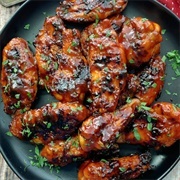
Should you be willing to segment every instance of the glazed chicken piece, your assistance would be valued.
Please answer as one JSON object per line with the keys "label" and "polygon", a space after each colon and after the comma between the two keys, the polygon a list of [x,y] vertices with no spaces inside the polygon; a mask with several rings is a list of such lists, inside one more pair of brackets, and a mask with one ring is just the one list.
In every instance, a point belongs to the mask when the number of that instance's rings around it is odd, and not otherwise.
{"label": "glazed chicken piece", "polygon": [[97,162],[90,160],[85,161],[80,167],[78,174],[78,180],[96,180],[94,179],[103,180],[109,180],[114,179],[112,180],[127,179],[134,179],[141,175],[143,173],[150,169],[150,164],[151,156],[149,152],[139,155],[133,155],[119,158],[115,158],[108,160],[104,160]]}
{"label": "glazed chicken piece", "polygon": [[161,28],[157,23],[147,20],[149,19],[139,17],[135,17],[126,21],[123,25],[121,33],[119,35],[119,42],[120,44],[121,42],[125,49],[127,60],[128,65],[131,66],[139,66],[144,63],[149,61],[152,58],[160,53],[160,42],[162,41]]}
{"label": "glazed chicken piece", "polygon": [[117,14],[121,12],[125,9],[126,6],[128,1],[126,0],[115,0],[117,1],[111,0],[85,0],[87,1],[81,0],[64,0],[64,1],[59,4],[61,5],[57,8],[56,12],[57,16],[58,16],[64,20],[74,22],[93,22],[95,21],[104,19],[110,16],[110,15]]}
{"label": "glazed chicken piece", "polygon": [[126,93],[127,93],[129,97],[133,98],[134,97],[138,98],[141,102],[146,102],[147,107],[148,106],[152,104],[159,95],[160,94],[164,84],[165,68],[165,64],[162,60],[160,56],[159,56],[152,59],[150,61],[141,71],[138,68],[138,73],[136,74],[128,74],[127,79],[127,86],[125,94]]}
{"label": "glazed chicken piece", "polygon": [[140,105],[140,101],[137,99],[133,99],[132,102],[123,106],[119,109],[113,112],[108,112],[103,114],[96,117],[92,116],[85,120],[79,129],[79,137],[80,145],[83,150],[87,152],[94,150],[99,150],[106,149],[115,143],[119,135],[125,128],[132,119],[136,110],[136,108]]}
{"label": "glazed chicken piece", "polygon": [[14,38],[4,47],[3,51],[3,55],[1,77],[2,93],[2,97],[4,104],[4,111],[10,115],[22,113],[30,108],[32,104],[35,99],[37,91],[37,86],[38,78],[37,67],[36,62],[31,51],[30,50],[28,46],[28,44],[24,39],[20,38]]}
{"label": "glazed chicken piece", "polygon": [[73,136],[75,137],[71,137],[64,141],[60,140],[50,143],[44,146],[41,152],[41,156],[46,158],[49,163],[60,166],[65,166],[70,163],[74,161],[77,161],[77,159],[82,160],[82,159],[87,157],[87,153],[83,151],[81,147],[80,146],[78,136]]}
{"label": "glazed chicken piece", "polygon": [[143,105],[145,104],[141,104],[139,114],[136,115],[134,121],[128,125],[124,132],[120,134],[119,138],[116,143],[123,143],[127,142],[131,144],[138,144],[157,148],[157,149],[163,146],[169,147],[170,146],[178,140],[180,139],[180,108],[176,107],[172,104],[167,102],[158,102],[160,103],[156,103],[150,108],[149,108]]}
{"label": "glazed chicken piece", "polygon": [[53,17],[49,17],[45,20],[43,28],[39,33],[35,40],[36,52],[36,58],[38,63],[39,73],[41,79],[40,83],[58,100],[64,102],[69,102],[78,101],[82,102],[87,91],[87,81],[89,74],[87,63],[85,57],[82,55],[79,40],[80,36],[80,32],[75,29],[66,29],[61,19],[55,16]]}
{"label": "glazed chicken piece", "polygon": [[85,120],[89,115],[89,110],[84,106],[76,102],[71,103],[67,103],[55,102],[57,103],[48,104],[44,106],[39,109],[30,110],[26,112],[23,114],[18,115],[14,117],[10,125],[10,130],[12,134],[20,139],[29,140],[34,143],[39,144],[46,144],[54,140],[64,139],[68,137],[74,133],[78,128],[84,119]]}
{"label": "glazed chicken piece", "polygon": [[126,81],[126,60],[124,50],[122,46],[118,42],[118,37],[116,32],[113,28],[110,20],[106,19],[95,26],[93,24],[89,26],[82,32],[81,37],[81,43],[83,51],[89,63],[90,75],[90,82],[88,88],[90,93],[90,97],[87,100],[89,104],[91,111],[96,114],[101,114],[107,112],[114,111],[116,108],[121,91],[124,89]]}

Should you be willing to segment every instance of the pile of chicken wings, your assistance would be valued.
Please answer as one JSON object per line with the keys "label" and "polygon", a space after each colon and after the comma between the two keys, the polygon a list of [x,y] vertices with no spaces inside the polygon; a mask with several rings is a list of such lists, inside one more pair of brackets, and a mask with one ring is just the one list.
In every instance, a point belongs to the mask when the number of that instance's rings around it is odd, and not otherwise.
{"label": "pile of chicken wings", "polygon": [[[127,0],[63,0],[56,10],[56,15],[46,18],[42,28],[37,35],[34,41],[35,53],[31,52],[26,41],[18,36],[14,38],[3,48],[3,58],[1,75],[2,95],[5,112],[13,117],[10,126],[10,131],[13,135],[22,140],[27,140],[35,144],[43,144],[41,156],[45,157],[49,163],[60,166],[64,166],[77,159],[83,161],[78,173],[78,180],[95,179],[129,179],[136,178],[150,168],[151,156],[149,152],[121,157],[113,157],[105,161],[95,160],[89,154],[117,150],[122,143],[139,144],[143,146],[158,148],[162,146],[170,146],[180,138],[180,108],[168,102],[154,102],[158,97],[163,87],[165,72],[165,63],[160,56],[160,45],[162,38],[160,25],[145,18],[141,17],[128,18],[121,14],[127,4]],[[32,105],[36,98],[38,90],[44,88],[59,101],[53,102],[34,110]],[[82,31],[72,28],[67,28],[66,22],[87,25]]]}

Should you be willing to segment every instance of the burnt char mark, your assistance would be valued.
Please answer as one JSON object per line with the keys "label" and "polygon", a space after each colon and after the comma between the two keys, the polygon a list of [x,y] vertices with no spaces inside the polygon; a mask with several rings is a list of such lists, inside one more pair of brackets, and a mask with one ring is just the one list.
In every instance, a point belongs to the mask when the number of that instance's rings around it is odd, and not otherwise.
{"label": "burnt char mark", "polygon": [[147,152],[140,155],[140,161],[142,165],[144,165],[149,164],[152,158],[151,153],[149,152]]}

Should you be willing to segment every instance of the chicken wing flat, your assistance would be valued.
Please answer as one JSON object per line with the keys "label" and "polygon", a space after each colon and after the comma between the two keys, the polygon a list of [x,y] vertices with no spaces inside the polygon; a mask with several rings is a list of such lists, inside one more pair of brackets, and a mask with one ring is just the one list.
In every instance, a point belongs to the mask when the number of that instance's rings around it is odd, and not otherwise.
{"label": "chicken wing flat", "polygon": [[127,77],[127,86],[126,93],[129,93],[129,97],[135,97],[139,99],[140,99],[141,102],[146,102],[147,107],[148,106],[152,104],[161,92],[162,89],[164,84],[165,68],[165,64],[162,60],[160,56],[151,59],[149,63],[140,71],[136,74],[129,74]]}
{"label": "chicken wing flat", "polygon": [[78,127],[84,119],[85,120],[89,115],[89,110],[84,106],[80,104],[75,102],[73,103],[64,103],[58,102],[56,103],[48,104],[44,106],[39,109],[30,110],[26,112],[23,114],[18,115],[14,117],[10,125],[10,130],[12,134],[20,139],[31,140],[31,142],[38,144],[46,144],[54,140],[59,139],[63,139],[68,137],[76,131]]}
{"label": "chicken wing flat", "polygon": [[37,91],[37,86],[38,78],[37,67],[36,62],[31,51],[30,50],[28,46],[28,44],[24,39],[20,38],[14,38],[4,47],[3,52],[3,58],[1,76],[2,93],[2,97],[4,104],[4,111],[9,114],[12,115],[15,113],[20,113],[30,109],[32,103],[35,99]]}
{"label": "chicken wing flat", "polygon": [[108,112],[96,117],[92,116],[85,120],[79,129],[79,139],[81,148],[86,152],[94,150],[99,150],[106,149],[112,145],[115,142],[121,131],[124,131],[125,128],[131,120],[134,115],[136,108],[139,106],[140,102],[138,99],[133,99],[132,102],[123,106],[119,109],[113,112]]}
{"label": "chicken wing flat", "polygon": [[[180,108],[176,107],[173,104],[165,102],[160,102],[162,103],[156,103],[150,108],[149,108],[143,105],[145,104],[141,104],[140,109],[141,109],[139,115],[135,116],[135,120],[127,126],[126,130],[119,136],[118,143],[123,143],[127,142],[133,144],[139,144],[152,147],[159,148],[162,146],[170,146],[178,140],[180,139]],[[142,111],[143,108],[146,111]]]}
{"label": "chicken wing flat", "polygon": [[104,160],[97,162],[90,160],[85,161],[80,167],[78,174],[78,180],[96,180],[94,179],[103,180],[109,180],[114,179],[112,180],[127,179],[134,179],[141,175],[143,173],[150,169],[150,163],[151,157],[150,153],[143,153],[145,154],[137,155],[133,155],[119,158],[115,158],[108,160]]}
{"label": "chicken wing flat", "polygon": [[65,166],[70,163],[74,161],[77,161],[78,158],[79,160],[87,157],[87,153],[86,152],[82,150],[81,145],[80,147],[78,136],[73,136],[75,137],[71,137],[64,141],[61,140],[50,143],[44,146],[41,152],[41,156],[46,158],[49,163],[60,166]]}
{"label": "chicken wing flat", "polygon": [[122,43],[125,49],[127,60],[128,65],[133,66],[140,66],[142,63],[147,62],[153,57],[159,54],[160,52],[160,42],[162,41],[161,28],[157,23],[147,20],[149,19],[139,17],[135,17],[126,21],[123,25],[122,30],[119,36],[119,42]]}
{"label": "chicken wing flat", "polygon": [[81,0],[64,0],[64,1],[59,4],[61,5],[57,8],[56,12],[57,16],[58,16],[64,20],[74,22],[93,22],[100,19],[101,20],[106,18],[111,15],[120,13],[120,12],[124,10],[126,6],[128,1],[126,0],[85,0],[87,1]]}
{"label": "chicken wing flat", "polygon": [[116,32],[113,28],[109,19],[105,19],[95,26],[91,25],[85,29],[82,33],[81,40],[82,47],[89,63],[90,75],[90,82],[88,88],[90,92],[90,96],[88,99],[90,105],[90,109],[95,113],[103,113],[108,111],[114,111],[117,105],[119,97],[121,92],[125,86],[126,80],[125,81],[126,75],[126,60],[124,50],[122,46],[118,42],[118,36]]}
{"label": "chicken wing flat", "polygon": [[[48,82],[51,82],[54,74],[58,67],[58,62],[56,57],[54,56],[57,51],[62,49],[62,32],[64,28],[64,24],[63,21],[55,16],[51,17],[47,17],[44,23],[43,27],[39,32],[34,42],[34,43],[36,50],[35,56],[37,61],[39,76],[40,80],[39,81],[40,85],[44,86],[48,86]],[[54,49],[56,50],[54,53]]]}
{"label": "chicken wing flat", "polygon": [[41,80],[41,84],[45,86],[51,93],[57,99],[62,102],[83,101],[85,94],[87,91],[87,81],[89,73],[86,60],[84,56],[82,55],[79,40],[80,36],[80,32],[75,29],[66,29],[61,19],[55,16],[53,17],[49,17],[45,20],[43,28],[39,33],[35,40],[36,52],[36,58],[38,63],[39,73]]}

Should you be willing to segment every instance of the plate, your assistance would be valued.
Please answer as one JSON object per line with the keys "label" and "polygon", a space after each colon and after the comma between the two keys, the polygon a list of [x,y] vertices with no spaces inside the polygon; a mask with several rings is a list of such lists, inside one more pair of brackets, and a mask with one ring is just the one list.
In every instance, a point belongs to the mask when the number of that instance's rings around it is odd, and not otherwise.
{"label": "plate", "polygon": [[[52,172],[48,169],[35,167],[30,164],[30,157],[33,157],[35,146],[27,142],[21,141],[14,137],[10,137],[5,134],[9,131],[8,127],[11,120],[10,116],[6,115],[3,110],[3,105],[0,91],[0,149],[4,158],[13,171],[22,179],[52,180],[54,179],[73,180],[77,179],[77,164],[75,163],[68,165],[67,167],[61,168],[60,172]],[[17,12],[3,29],[0,36],[1,47],[1,51],[6,44],[14,37],[21,37],[30,42],[30,47],[34,52],[34,48],[31,42],[33,42],[37,33],[42,26],[46,16],[54,15],[56,8],[59,4],[59,0],[39,0],[37,1],[27,1]],[[129,0],[128,5],[123,14],[129,17],[140,16],[156,22],[161,25],[162,29],[166,29],[166,33],[163,35],[164,39],[161,46],[161,56],[165,55],[169,51],[179,49],[180,45],[180,36],[179,31],[180,23],[179,19],[163,6],[155,1]],[[153,169],[142,175],[139,179],[162,179],[175,165],[179,160],[179,142],[177,142],[169,148],[163,148],[157,151],[150,149],[152,156],[152,161]],[[180,78],[172,81],[172,77],[176,77],[169,62],[167,62],[165,85],[161,95],[158,101],[164,101],[176,103],[180,103],[180,98],[178,99],[180,91]],[[140,146],[122,145],[120,151],[120,155],[128,155],[132,153],[140,153],[145,151],[146,149]],[[52,97],[44,91],[42,91],[38,94],[38,98],[35,103],[35,108],[39,107],[47,103],[54,101],[53,97]],[[173,92],[178,93],[178,97],[172,94],[168,95],[166,90]],[[28,23],[29,29],[24,28]],[[169,83],[173,83],[170,86]]]}

